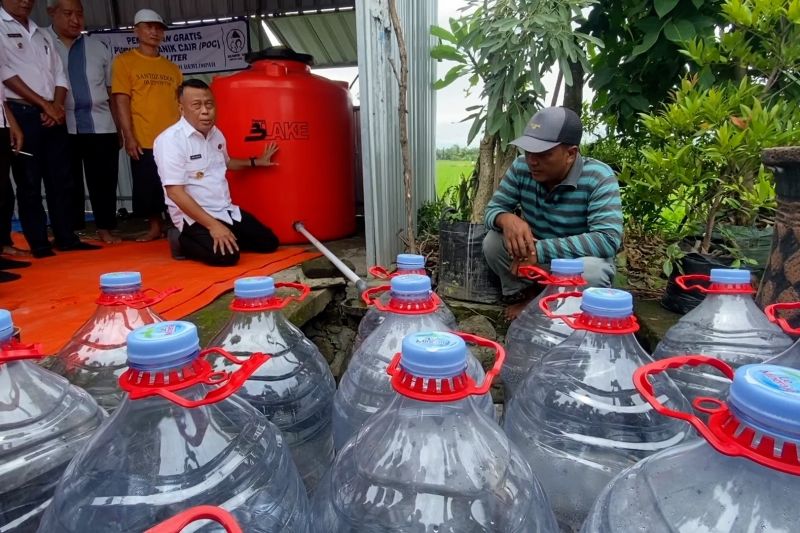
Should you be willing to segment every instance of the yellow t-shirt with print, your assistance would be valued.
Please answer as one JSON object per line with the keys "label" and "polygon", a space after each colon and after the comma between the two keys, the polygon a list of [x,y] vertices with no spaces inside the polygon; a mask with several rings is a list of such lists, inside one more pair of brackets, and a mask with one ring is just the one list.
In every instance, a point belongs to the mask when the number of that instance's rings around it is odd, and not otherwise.
{"label": "yellow t-shirt with print", "polygon": [[162,56],[152,57],[143,55],[135,48],[117,56],[112,63],[112,93],[127,94],[131,99],[131,110],[133,131],[140,146],[145,149],[152,149],[156,137],[168,127],[177,122],[180,117],[176,93],[178,87],[182,81],[182,74],[178,66]]}

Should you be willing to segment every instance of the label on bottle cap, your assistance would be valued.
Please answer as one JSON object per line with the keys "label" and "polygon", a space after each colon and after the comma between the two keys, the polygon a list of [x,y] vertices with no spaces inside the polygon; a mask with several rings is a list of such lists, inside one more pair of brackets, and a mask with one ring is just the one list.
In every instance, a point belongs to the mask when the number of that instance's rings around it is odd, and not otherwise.
{"label": "label on bottle cap", "polygon": [[787,369],[781,371],[765,370],[758,371],[754,377],[761,384],[773,389],[788,393],[796,394],[800,394],[800,374]]}

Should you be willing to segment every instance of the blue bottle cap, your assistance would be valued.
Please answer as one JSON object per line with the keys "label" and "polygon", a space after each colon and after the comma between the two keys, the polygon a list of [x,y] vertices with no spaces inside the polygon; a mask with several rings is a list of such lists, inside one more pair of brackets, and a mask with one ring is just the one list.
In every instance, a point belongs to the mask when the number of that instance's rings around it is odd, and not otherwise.
{"label": "blue bottle cap", "polygon": [[260,298],[273,296],[275,293],[275,287],[274,278],[267,276],[259,276],[255,277],[246,277],[235,280],[234,285],[234,293],[237,298]]}
{"label": "blue bottle cap", "polygon": [[416,377],[433,378],[448,378],[456,376],[464,372],[467,364],[467,348],[463,339],[451,333],[441,332],[417,332],[405,336],[402,342],[402,348],[400,365],[406,372]]}
{"label": "blue bottle cap", "polygon": [[710,280],[712,283],[729,284],[751,284],[751,275],[750,271],[743,269],[712,269],[710,275]]}
{"label": "blue bottle cap", "polygon": [[100,276],[100,285],[101,289],[107,288],[118,289],[133,287],[141,285],[142,281],[141,273],[137,272],[114,272],[110,273],[107,273]]}
{"label": "blue bottle cap", "polygon": [[198,334],[196,326],[190,322],[180,321],[166,321],[137,328],[127,335],[127,354],[129,366],[136,369],[150,371],[161,370],[183,366],[192,361],[200,350]]}
{"label": "blue bottle cap", "polygon": [[624,318],[633,315],[633,302],[631,294],[622,290],[607,288],[595,288],[597,287],[584,290],[582,295],[581,308],[583,312],[593,316],[609,318]]}
{"label": "blue bottle cap", "polygon": [[572,274],[582,274],[584,271],[584,263],[582,259],[553,259],[550,265],[551,273],[563,275]]}
{"label": "blue bottle cap", "polygon": [[728,402],[731,407],[753,422],[759,428],[771,433],[786,437],[794,441],[800,440],[800,371],[782,366],[766,364],[751,364],[742,366],[736,370],[729,392]]}
{"label": "blue bottle cap", "polygon": [[14,326],[11,314],[8,310],[0,309],[0,342],[4,342],[13,336],[14,330]]}
{"label": "blue bottle cap", "polygon": [[425,268],[425,259],[423,255],[407,254],[398,254],[396,258],[397,270],[417,270]]}
{"label": "blue bottle cap", "polygon": [[391,292],[399,296],[408,295],[415,296],[425,294],[431,291],[431,279],[427,276],[416,274],[406,274],[393,277],[390,282],[391,288]]}

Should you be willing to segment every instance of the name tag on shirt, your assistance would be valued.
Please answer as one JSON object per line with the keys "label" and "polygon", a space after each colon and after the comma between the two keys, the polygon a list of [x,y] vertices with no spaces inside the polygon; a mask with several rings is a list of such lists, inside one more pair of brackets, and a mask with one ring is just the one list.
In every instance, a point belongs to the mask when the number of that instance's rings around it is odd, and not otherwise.
{"label": "name tag on shirt", "polygon": [[197,160],[202,158],[202,155],[200,154],[193,154],[195,155],[190,155],[190,160]]}
{"label": "name tag on shirt", "polygon": [[13,38],[22,38],[22,34],[16,33],[10,33],[12,34],[7,34],[8,37]]}

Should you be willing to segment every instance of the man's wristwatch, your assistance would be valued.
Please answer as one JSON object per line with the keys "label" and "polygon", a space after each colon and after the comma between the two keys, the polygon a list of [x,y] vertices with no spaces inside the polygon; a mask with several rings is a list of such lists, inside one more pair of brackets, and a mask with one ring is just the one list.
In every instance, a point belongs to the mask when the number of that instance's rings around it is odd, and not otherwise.
{"label": "man's wristwatch", "polygon": [[251,157],[249,158],[251,167],[255,168],[256,166],[256,159],[255,157]]}

